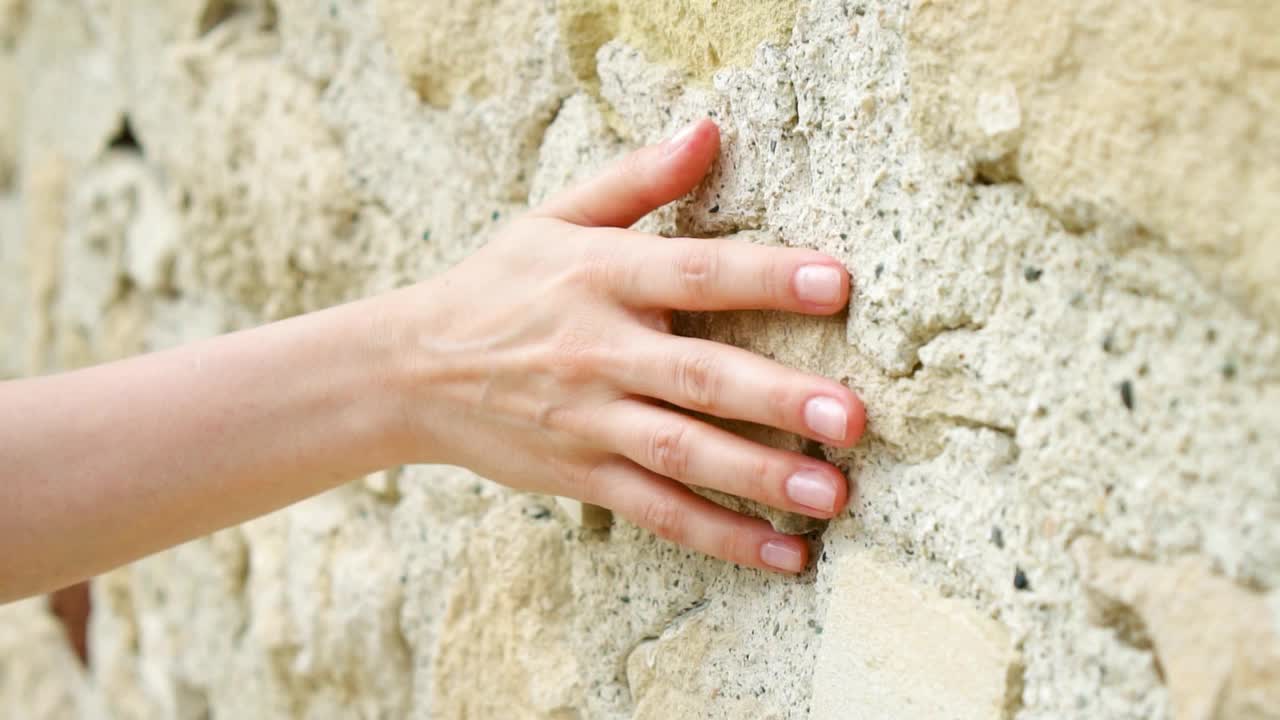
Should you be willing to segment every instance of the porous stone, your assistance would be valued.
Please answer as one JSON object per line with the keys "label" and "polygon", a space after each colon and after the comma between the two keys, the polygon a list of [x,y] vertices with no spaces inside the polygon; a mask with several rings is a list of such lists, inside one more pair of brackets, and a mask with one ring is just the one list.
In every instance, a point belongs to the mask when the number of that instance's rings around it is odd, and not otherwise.
{"label": "porous stone", "polygon": [[[0,199],[0,375],[27,375],[173,345],[425,279],[465,259],[515,216],[630,150],[707,116],[721,126],[722,152],[703,184],[637,225],[643,231],[823,250],[848,267],[854,282],[849,309],[828,319],[759,311],[677,315],[677,332],[727,343],[845,384],[865,399],[870,420],[864,443],[845,451],[738,422],[723,425],[756,441],[828,459],[849,477],[852,505],[825,524],[712,492],[707,496],[805,537],[813,563],[793,579],[722,563],[672,545],[618,517],[605,528],[570,523],[552,498],[519,495],[459,468],[410,465],[94,579],[90,674],[43,660],[64,649],[39,603],[0,608],[0,690],[13,717],[254,717],[805,718],[829,711],[883,715],[950,702],[937,716],[984,711],[1023,720],[1273,716],[1275,628],[1280,609],[1280,338],[1275,320],[1272,209],[1277,206],[1275,4],[1257,0],[1212,7],[1187,0],[927,2],[897,0],[420,2],[344,0],[0,0]],[[957,646],[973,669],[960,685],[945,650]],[[902,628],[899,637],[941,640],[893,643],[871,620]],[[873,657],[885,659],[873,683],[855,671]]]}
{"label": "porous stone", "polygon": [[425,3],[412,0],[379,0],[379,10],[388,44],[402,71],[425,101],[437,106],[448,106],[456,95],[463,94],[478,98],[506,89],[519,82],[512,49],[530,46],[539,19],[548,17],[551,0],[484,0],[462,3]]}
{"label": "porous stone", "polygon": [[7,717],[33,717],[57,720],[77,717],[77,695],[87,680],[65,637],[63,629],[49,612],[44,598],[32,598],[8,605],[2,609],[4,632],[0,632],[0,657],[21,658],[21,662],[10,661],[4,663],[5,672],[0,673],[0,713]]}
{"label": "porous stone", "polygon": [[612,513],[606,508],[578,501],[570,498],[558,497],[556,502],[568,517],[570,523],[576,526],[595,529],[608,527],[612,521]]}
{"label": "porous stone", "polygon": [[694,78],[705,81],[724,65],[747,65],[762,42],[782,43],[790,33],[796,13],[796,0],[648,0],[621,3],[614,0],[557,0],[556,7],[564,40],[576,75],[580,80],[590,83],[598,79],[595,54],[604,45],[615,38],[642,51],[651,61],[667,63]]}
{"label": "porous stone", "polygon": [[916,3],[908,28],[915,125],[925,138],[962,148],[980,174],[1002,164],[1073,227],[1090,227],[1107,219],[1135,222],[1173,249],[1185,254],[1206,278],[1277,328],[1280,318],[1280,240],[1272,228],[1270,206],[1280,189],[1280,128],[1270,120],[1280,109],[1280,7],[1263,1],[1211,7],[1185,0],[1140,4],[1085,0],[1044,4],[1030,0],[934,1]]}
{"label": "porous stone", "polygon": [[1088,592],[1095,621],[1112,629],[1123,642],[1153,650],[1169,685],[1176,719],[1181,720],[1263,719],[1280,717],[1280,634],[1276,633],[1267,597],[1215,574],[1203,558],[1189,556],[1164,565],[1112,554],[1098,540],[1086,537],[1073,542],[1072,549]]}

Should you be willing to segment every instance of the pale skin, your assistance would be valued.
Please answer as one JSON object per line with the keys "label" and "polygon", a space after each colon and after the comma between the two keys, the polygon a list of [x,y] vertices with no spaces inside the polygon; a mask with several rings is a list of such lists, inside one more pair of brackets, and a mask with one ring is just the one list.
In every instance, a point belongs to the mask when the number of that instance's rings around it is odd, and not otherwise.
{"label": "pale skin", "polygon": [[808,560],[805,540],[775,532],[766,521],[729,511],[694,493],[688,486],[711,488],[821,519],[836,516],[848,502],[848,482],[836,467],[808,456],[759,445],[680,412],[675,407],[777,427],[839,448],[853,445],[862,434],[866,416],[859,398],[839,382],[797,371],[734,347],[670,334],[672,310],[769,309],[819,315],[838,313],[848,302],[850,280],[840,261],[812,250],[762,247],[730,239],[663,238],[626,229],[652,210],[682,196],[698,183],[719,151],[719,132],[705,119],[662,143],[638,150],[587,182],[563,192],[507,226],[480,251],[439,277],[387,294],[165,351],[67,373],[0,384],[0,602],[56,589],[154,552],[270,512],[372,471],[413,462],[460,465],[516,489],[571,497],[602,506],[672,542],[745,566],[788,573],[801,572]]}

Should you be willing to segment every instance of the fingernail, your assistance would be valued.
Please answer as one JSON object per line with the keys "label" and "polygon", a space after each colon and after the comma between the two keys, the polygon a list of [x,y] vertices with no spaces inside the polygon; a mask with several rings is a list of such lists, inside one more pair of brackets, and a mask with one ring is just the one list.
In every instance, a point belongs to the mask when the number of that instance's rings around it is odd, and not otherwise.
{"label": "fingernail", "polygon": [[834,267],[827,265],[807,265],[799,268],[795,273],[794,278],[795,292],[800,300],[816,304],[827,305],[839,302],[842,289],[842,279],[841,272]]}
{"label": "fingernail", "polygon": [[838,441],[843,441],[846,432],[848,419],[846,411],[841,403],[829,397],[816,397],[809,400],[804,407],[804,419],[807,426],[813,433]]}
{"label": "fingernail", "polygon": [[788,478],[785,485],[785,491],[788,498],[797,503],[813,509],[829,513],[835,509],[836,491],[831,482],[824,474],[810,470],[801,470]]}
{"label": "fingernail", "polygon": [[696,133],[701,120],[689,124],[665,142],[665,154],[669,156],[677,152],[689,142]]}
{"label": "fingernail", "polygon": [[789,572],[800,572],[803,568],[803,558],[801,552],[788,544],[777,541],[767,541],[761,548],[760,555],[762,562],[777,569]]}

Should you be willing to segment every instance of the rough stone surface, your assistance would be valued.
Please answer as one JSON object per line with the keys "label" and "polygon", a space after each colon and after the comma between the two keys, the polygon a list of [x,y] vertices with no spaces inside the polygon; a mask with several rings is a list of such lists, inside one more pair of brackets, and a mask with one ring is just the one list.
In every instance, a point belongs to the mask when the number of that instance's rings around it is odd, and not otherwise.
{"label": "rough stone surface", "polygon": [[891,717],[906,720],[944,717],[982,719],[1009,717],[1009,709],[1020,701],[1022,665],[1005,627],[981,614],[964,600],[942,597],[914,586],[910,578],[889,563],[860,554],[849,554],[834,563],[831,598],[823,624],[824,632],[813,675],[813,703],[811,717],[815,720],[853,720]]}
{"label": "rough stone surface", "polygon": [[[758,428],[731,426],[757,439],[829,458],[848,474],[854,502],[826,525],[715,495],[813,542],[814,567],[798,578],[777,577],[692,555],[625,523],[578,523],[551,498],[518,495],[454,467],[400,467],[94,579],[89,673],[77,666],[39,600],[0,608],[0,715],[19,717],[781,718],[819,717],[838,702],[867,717],[904,695],[1019,719],[1275,718],[1280,615],[1280,329],[1274,208],[1280,207],[1276,6],[1271,2],[928,0],[409,2],[397,0],[0,0],[0,236],[0,377],[46,372],[171,345],[417,281],[466,258],[506,220],[625,151],[708,115],[722,126],[724,151],[709,179],[686,199],[641,221],[644,230],[823,249],[850,267],[856,287],[848,312],[826,319],[757,312],[679,316],[677,331],[728,342],[846,383],[867,401],[871,431],[861,447],[839,452]],[[949,684],[943,646],[975,647],[971,685]],[[849,693],[868,657],[891,660],[867,693]],[[852,617],[878,618],[903,629],[865,628]]]}
{"label": "rough stone surface", "polygon": [[598,79],[596,55],[600,47],[615,38],[641,50],[649,59],[674,65],[694,79],[707,80],[724,65],[749,65],[756,49],[762,42],[785,42],[791,31],[796,13],[796,0],[642,0],[638,2],[619,2],[615,0],[557,0],[556,9],[564,39],[576,76],[588,83]]}
{"label": "rough stone surface", "polygon": [[1073,544],[1097,623],[1111,627],[1124,642],[1153,650],[1169,684],[1175,715],[1180,720],[1217,720],[1274,717],[1280,710],[1280,637],[1268,617],[1267,597],[1214,574],[1205,559],[1189,556],[1165,566],[1110,554],[1097,542],[1084,537]]}
{"label": "rough stone surface", "polygon": [[1272,120],[1280,109],[1280,5],[1262,0],[1207,5],[1189,0],[1119,4],[1102,0],[1037,3],[1014,0],[921,0],[914,9],[908,32],[916,48],[911,63],[917,125],[925,137],[957,145],[997,181],[1019,178],[1070,226],[1087,228],[1105,220],[1128,222],[1157,242],[1182,252],[1229,294],[1264,315],[1273,329],[1280,324],[1280,247],[1273,228],[1274,199],[1280,191],[1280,127]]}

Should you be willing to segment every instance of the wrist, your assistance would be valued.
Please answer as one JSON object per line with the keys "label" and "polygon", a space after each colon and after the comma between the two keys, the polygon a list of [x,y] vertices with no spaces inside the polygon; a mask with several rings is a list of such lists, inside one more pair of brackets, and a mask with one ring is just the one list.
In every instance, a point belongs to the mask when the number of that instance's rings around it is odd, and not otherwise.
{"label": "wrist", "polygon": [[350,361],[356,372],[347,372],[340,367],[333,368],[334,375],[349,386],[345,393],[351,404],[347,409],[355,420],[357,452],[366,457],[372,470],[423,461],[418,433],[414,433],[412,420],[415,401],[411,367],[411,329],[401,319],[395,291],[336,307],[322,313],[328,316],[325,330],[341,345],[333,350],[330,359],[343,367]]}
{"label": "wrist", "polygon": [[440,326],[437,322],[431,285],[426,282],[417,285],[388,292],[363,301],[369,307],[361,313],[366,319],[363,331],[371,358],[367,392],[377,406],[376,421],[380,427],[380,452],[394,460],[389,465],[445,462],[440,444],[425,420],[432,415],[426,411],[433,403],[431,392],[441,381],[439,369],[430,358],[432,340],[439,337]]}

